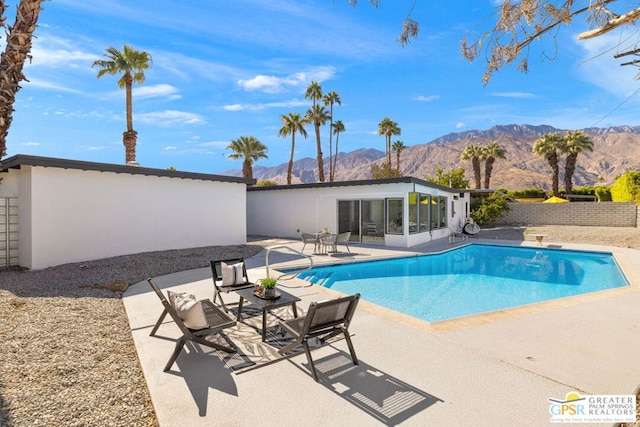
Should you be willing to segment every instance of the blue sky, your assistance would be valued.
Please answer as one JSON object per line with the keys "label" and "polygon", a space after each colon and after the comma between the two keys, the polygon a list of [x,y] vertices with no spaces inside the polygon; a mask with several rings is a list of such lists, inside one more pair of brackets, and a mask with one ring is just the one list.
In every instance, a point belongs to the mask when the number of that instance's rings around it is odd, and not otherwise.
{"label": "blue sky", "polygon": [[[343,105],[334,107],[334,118],[344,121],[346,132],[340,136],[341,152],[370,147],[384,150],[385,139],[377,135],[377,125],[385,115],[397,122],[403,132],[398,138],[408,146],[426,143],[447,133],[475,129],[487,129],[497,124],[546,124],[565,129],[626,124],[635,126],[640,110],[640,96],[628,97],[640,88],[634,67],[621,67],[608,48],[636,33],[634,27],[589,42],[577,41],[577,34],[586,28],[579,22],[561,31],[557,39],[557,60],[541,60],[541,49],[553,54],[552,38],[532,46],[528,75],[511,68],[496,73],[488,86],[482,86],[483,62],[468,63],[460,54],[460,40],[494,23],[495,0],[443,2],[418,1],[412,15],[421,25],[420,36],[404,48],[397,41],[402,22],[411,6],[411,0],[384,0],[377,10],[364,0],[354,9],[346,0],[195,0],[191,1],[145,0],[52,0],[44,3],[35,35],[32,63],[24,67],[27,79],[17,97],[13,122],[7,141],[8,155],[24,154],[123,164],[122,132],[126,129],[124,93],[111,75],[98,79],[91,65],[111,46],[121,49],[125,43],[151,54],[154,61],[143,86],[134,88],[134,127],[138,132],[137,160],[142,166],[211,173],[241,168],[241,161],[227,159],[230,140],[252,134],[268,147],[269,160],[260,160],[256,165],[273,166],[289,161],[290,139],[278,137],[282,113],[305,112],[311,103],[303,95],[310,81],[318,81],[325,92],[338,91]],[[313,129],[308,127],[309,139],[297,139],[295,158],[316,157]],[[15,0],[6,13],[8,23],[14,22]],[[324,153],[328,156],[328,128],[323,130]]]}

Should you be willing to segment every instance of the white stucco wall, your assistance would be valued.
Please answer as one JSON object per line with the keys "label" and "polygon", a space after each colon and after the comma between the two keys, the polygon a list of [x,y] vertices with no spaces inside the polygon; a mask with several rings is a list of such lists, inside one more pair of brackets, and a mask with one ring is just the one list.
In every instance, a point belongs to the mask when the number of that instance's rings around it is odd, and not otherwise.
{"label": "white stucco wall", "polygon": [[17,188],[19,199],[20,223],[20,265],[34,269],[39,269],[61,264],[150,251],[219,245],[242,244],[246,242],[246,184],[171,177],[164,177],[48,167],[22,166],[21,170],[11,170],[6,179],[17,180],[17,184],[10,184],[6,189]]}
{"label": "white stucco wall", "polygon": [[[403,198],[405,205],[405,216],[408,211],[407,193],[415,191],[435,196],[439,195],[448,196],[449,203],[447,207],[448,221],[464,221],[464,203],[470,199],[468,193],[461,198],[459,193],[451,193],[438,189],[411,183],[390,183],[382,184],[347,186],[274,189],[258,191],[248,191],[247,196],[247,231],[249,235],[274,236],[292,238],[299,238],[298,231],[313,233],[327,227],[335,233],[338,226],[337,200]],[[449,229],[441,229],[428,233],[408,234],[408,221],[404,221],[405,230],[403,235],[385,235],[385,244],[389,246],[409,247],[439,238],[446,238],[449,234]],[[451,217],[450,204],[453,199],[455,206],[455,216]],[[454,194],[459,200],[454,200]]]}

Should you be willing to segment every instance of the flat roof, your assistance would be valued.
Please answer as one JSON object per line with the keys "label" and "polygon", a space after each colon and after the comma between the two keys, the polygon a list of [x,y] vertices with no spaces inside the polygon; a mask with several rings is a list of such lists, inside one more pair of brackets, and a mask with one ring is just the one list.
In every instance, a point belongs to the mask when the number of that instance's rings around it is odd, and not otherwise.
{"label": "flat roof", "polygon": [[122,173],[138,175],[165,177],[221,182],[238,183],[249,185],[255,184],[256,180],[230,176],[199,173],[162,169],[141,167],[132,165],[122,165],[54,158],[19,154],[2,160],[2,172],[6,172],[10,169],[19,169],[23,166],[32,166],[95,171],[103,172]]}
{"label": "flat roof", "polygon": [[464,191],[443,186],[417,178],[409,176],[403,177],[387,178],[381,179],[357,180],[346,181],[307,183],[286,185],[258,186],[249,187],[247,191],[268,191],[281,190],[300,189],[323,188],[354,186],[377,185],[403,183],[417,184],[453,193],[459,193]]}

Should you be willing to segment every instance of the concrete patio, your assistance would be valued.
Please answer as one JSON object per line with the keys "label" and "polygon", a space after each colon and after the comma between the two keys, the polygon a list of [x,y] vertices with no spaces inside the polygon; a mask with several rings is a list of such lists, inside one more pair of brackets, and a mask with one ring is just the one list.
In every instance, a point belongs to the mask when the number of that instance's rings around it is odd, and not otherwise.
{"label": "concrete patio", "polygon": [[[403,425],[411,426],[498,425],[540,426],[549,424],[549,397],[563,399],[568,392],[575,391],[581,394],[632,394],[640,384],[640,339],[640,250],[572,244],[553,244],[571,249],[596,249],[613,251],[632,285],[624,290],[605,291],[587,296],[502,312],[440,327],[361,301],[350,329],[360,365],[352,366],[344,340],[313,352],[320,379],[319,383],[312,381],[304,354],[239,374],[231,371],[211,349],[187,345],[169,373],[162,370],[174,347],[179,330],[168,317],[157,334],[167,339],[148,336],[162,309],[160,302],[145,281],[131,286],[123,297],[138,354],[160,425],[270,426]],[[443,240],[409,250],[396,250],[378,246],[350,245],[355,256],[313,256],[316,264],[439,251],[450,247],[449,242]],[[212,298],[211,269],[203,268],[160,277],[156,281],[162,288],[187,289],[199,298]],[[294,280],[283,282],[283,288],[302,299],[298,306],[305,310],[311,302],[335,296],[333,291]],[[252,281],[265,276],[264,252],[246,261]],[[270,268],[295,264],[295,256],[273,251],[269,258]],[[535,242],[506,242],[491,240],[487,242],[534,246]],[[303,245],[296,241],[291,246],[299,250]]]}

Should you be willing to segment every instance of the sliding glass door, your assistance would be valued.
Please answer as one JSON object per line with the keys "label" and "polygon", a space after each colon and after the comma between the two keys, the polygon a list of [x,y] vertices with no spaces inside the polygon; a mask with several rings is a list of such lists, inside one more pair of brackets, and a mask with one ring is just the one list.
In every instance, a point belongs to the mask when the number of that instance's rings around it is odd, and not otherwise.
{"label": "sliding glass door", "polygon": [[355,241],[384,243],[384,200],[342,200],[338,202],[338,233],[350,231],[351,235],[350,240]]}

